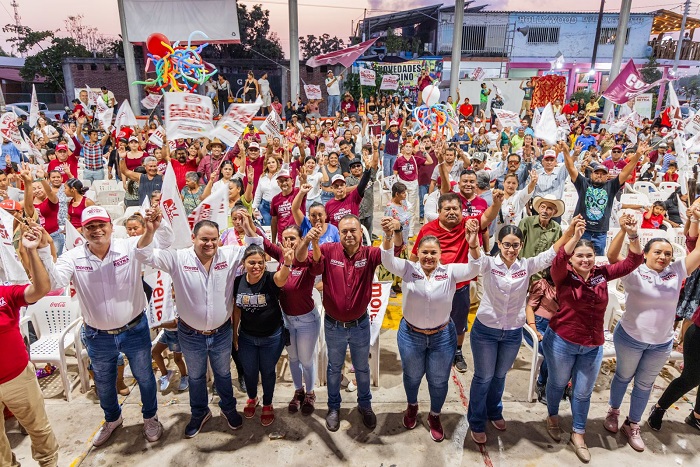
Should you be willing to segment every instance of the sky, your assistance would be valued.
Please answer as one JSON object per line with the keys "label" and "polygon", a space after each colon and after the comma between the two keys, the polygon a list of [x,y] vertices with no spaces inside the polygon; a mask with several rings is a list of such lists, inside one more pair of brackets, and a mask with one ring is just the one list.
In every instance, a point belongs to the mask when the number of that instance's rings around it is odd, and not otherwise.
{"label": "sky", "polygon": [[[351,34],[353,26],[365,16],[374,16],[421,6],[438,4],[440,0],[356,0],[352,2],[345,0],[299,0],[299,36],[310,34],[320,35],[326,32],[346,40]],[[59,0],[18,0],[22,24],[36,30],[55,30],[64,27],[63,20],[70,15],[84,14],[84,24],[96,27],[105,35],[116,39],[120,29],[116,0]],[[488,4],[490,10],[568,11],[579,10],[577,2],[566,0],[477,0],[473,5]],[[239,0],[250,7],[257,3],[270,11],[271,29],[279,35],[280,41],[287,57],[289,50],[288,4],[286,0]],[[682,13],[682,0],[632,0],[632,12],[644,12],[662,8]],[[14,13],[9,0],[0,0],[0,25],[14,22]],[[605,12],[618,12],[621,0],[606,0]],[[597,11],[599,3],[594,0],[586,3],[582,11]],[[693,0],[690,12],[697,18],[700,8],[700,0]],[[8,35],[0,31],[0,38],[6,51],[11,47],[5,41]],[[444,0],[444,4],[453,4],[453,0]],[[89,3],[90,9],[84,8]]]}

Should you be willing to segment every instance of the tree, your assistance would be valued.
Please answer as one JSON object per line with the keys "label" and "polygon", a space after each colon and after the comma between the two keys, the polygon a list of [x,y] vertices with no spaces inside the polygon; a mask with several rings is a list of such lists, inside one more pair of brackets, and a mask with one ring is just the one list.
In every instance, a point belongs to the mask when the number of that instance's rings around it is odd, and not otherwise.
{"label": "tree", "polygon": [[65,82],[62,67],[62,62],[64,58],[75,57],[91,57],[92,53],[86,49],[83,45],[79,44],[72,38],[52,37],[50,47],[43,48],[36,54],[27,58],[24,66],[20,71],[20,75],[25,81],[32,82],[38,76],[45,78],[48,85],[56,92],[63,92]]}
{"label": "tree", "polygon": [[[663,74],[659,69],[659,65],[657,61],[655,56],[652,55],[647,62],[639,71],[641,75],[646,83],[652,83],[662,78]],[[652,93],[652,109],[656,108],[658,98],[659,90],[658,86],[647,91],[648,93]]]}
{"label": "tree", "polygon": [[269,15],[269,10],[263,10],[260,4],[256,4],[249,11],[246,4],[237,4],[241,44],[214,44],[204,49],[202,58],[261,58],[261,55],[270,59],[277,60],[284,58],[279,38],[275,32],[270,32]]}
{"label": "tree", "polygon": [[380,87],[384,73],[378,69],[374,69],[375,73],[375,86],[370,86],[364,85],[360,86],[359,73],[354,73],[348,72],[343,84],[344,90],[350,93],[356,100],[362,95],[363,98],[367,100],[371,94],[380,95]]}
{"label": "tree", "polygon": [[30,28],[26,26],[17,26],[13,24],[8,24],[2,28],[3,32],[12,34],[7,40],[18,53],[23,54],[30,52],[33,48],[46,41],[51,39],[55,36],[53,31],[34,31]]}
{"label": "tree", "polygon": [[324,54],[342,49],[346,47],[344,41],[335,36],[331,37],[329,34],[325,33],[317,38],[315,35],[308,35],[305,37],[300,37],[299,41],[303,59],[306,60],[320,54]]}
{"label": "tree", "polygon": [[85,25],[82,22],[84,15],[70,15],[65,21],[65,31],[69,37],[73,39],[78,44],[83,46],[89,51],[103,55],[106,51],[113,41],[101,34],[97,28]]}

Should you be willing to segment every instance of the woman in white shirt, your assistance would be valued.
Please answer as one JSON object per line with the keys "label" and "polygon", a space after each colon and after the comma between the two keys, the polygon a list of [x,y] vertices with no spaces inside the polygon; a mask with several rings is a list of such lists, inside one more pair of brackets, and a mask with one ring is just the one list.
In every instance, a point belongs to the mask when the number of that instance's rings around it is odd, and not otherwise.
{"label": "woman in white shirt", "polygon": [[313,188],[308,192],[306,200],[305,213],[309,211],[310,206],[315,203],[321,203],[321,184],[323,177],[323,175],[318,168],[315,157],[309,156],[304,159],[304,163],[301,172],[297,178],[297,186],[302,186],[305,182]]}
{"label": "woman in white shirt", "polygon": [[276,156],[268,156],[265,161],[265,169],[258,182],[254,196],[253,209],[257,209],[262,218],[261,224],[268,227],[271,223],[270,204],[273,197],[282,192],[277,182],[278,173],[282,170],[289,170],[289,164],[285,163],[280,166],[279,161]]}
{"label": "woman in white shirt", "polygon": [[[640,434],[640,422],[656,378],[671,354],[673,342],[673,329],[676,313],[676,306],[684,279],[700,265],[700,249],[696,248],[684,258],[673,262],[673,248],[670,242],[664,238],[653,238],[644,246],[645,262],[621,280],[625,288],[626,302],[625,312],[614,330],[614,340],[617,362],[615,374],[611,385],[609,402],[610,407],[603,426],[612,433],[623,432],[632,448],[641,452],[645,446]],[[626,235],[621,231],[612,241],[607,256],[611,264],[623,260],[619,255]],[[618,423],[620,407],[628,386],[634,377],[634,386],[631,394],[629,415],[620,427]],[[695,207],[688,210],[692,222],[688,237],[692,239],[697,238],[700,209]],[[649,423],[652,428],[659,429],[664,410],[655,404]],[[623,218],[630,215],[623,215],[619,223],[624,224]],[[658,425],[652,421],[655,417],[659,420]]]}
{"label": "woman in white shirt", "polygon": [[37,125],[34,129],[33,132],[35,139],[39,140],[46,136],[47,142],[54,143],[58,140],[59,134],[57,130],[51,125],[47,122],[45,118],[39,117],[37,121]]}
{"label": "woman in white shirt", "polygon": [[[403,315],[397,337],[403,370],[403,380],[408,403],[403,419],[403,425],[408,429],[413,429],[417,424],[419,386],[424,375],[427,379],[431,403],[431,409],[428,418],[431,437],[436,441],[442,441],[444,435],[440,419],[440,413],[448,391],[448,382],[457,344],[455,325],[450,318],[452,299],[456,290],[456,284],[477,277],[479,260],[466,264],[452,264],[444,265],[440,263],[441,248],[439,240],[434,236],[423,236],[418,245],[418,263],[394,257],[392,232],[383,225],[385,232],[381,253],[382,263],[387,270],[403,279]],[[466,222],[468,240],[471,249],[479,246],[478,236],[479,224],[474,218]]]}
{"label": "woman in white shirt", "polygon": [[[504,192],[504,200],[500,211],[494,223],[494,238],[498,238],[499,232],[504,226],[511,225],[517,226],[522,220],[526,205],[533,195],[538,179],[538,173],[533,169],[530,173],[530,181],[527,187],[521,190],[516,191],[518,187],[518,177],[515,173],[510,173],[506,175],[503,182]],[[495,243],[491,254],[494,255],[498,252],[498,245]]]}
{"label": "woman in white shirt", "polygon": [[548,250],[534,257],[525,259],[517,258],[523,243],[523,233],[517,226],[509,225],[502,228],[497,237],[500,253],[494,257],[486,256],[481,259],[481,250],[469,247],[469,263],[480,259],[478,273],[482,275],[484,292],[471,331],[470,341],[474,363],[474,373],[470,390],[468,416],[472,439],[479,444],[486,443],[485,427],[488,420],[498,431],[505,431],[506,423],[502,414],[502,397],[507,372],[513,365],[522,341],[522,329],[526,322],[525,306],[530,277],[551,265],[559,248],[576,235],[580,238],[585,228],[585,222],[578,216],[571,223],[565,234]]}

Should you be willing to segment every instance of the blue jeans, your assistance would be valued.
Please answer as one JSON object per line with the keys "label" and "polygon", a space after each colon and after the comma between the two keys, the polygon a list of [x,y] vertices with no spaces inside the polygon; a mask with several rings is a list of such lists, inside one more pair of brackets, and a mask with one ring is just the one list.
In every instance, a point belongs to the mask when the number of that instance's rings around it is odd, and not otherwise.
{"label": "blue jeans", "polygon": [[470,342],[474,363],[474,374],[470,389],[470,397],[468,409],[468,422],[473,432],[484,433],[487,420],[503,420],[502,412],[503,406],[501,401],[505,385],[505,378],[508,371],[513,365],[522,341],[522,328],[511,330],[504,330],[492,328],[482,324],[477,317],[471,329]]}
{"label": "blue jeans", "polygon": [[[540,368],[540,370],[537,381],[538,385],[542,386],[546,385],[548,376],[547,363],[546,358],[544,358]],[[535,323],[537,331],[544,336],[549,324],[549,320],[540,316],[535,315]],[[530,336],[527,332],[523,332],[523,337],[530,346],[534,345]],[[538,348],[538,352],[543,355],[543,350],[541,344]]]}
{"label": "blue jeans", "polygon": [[571,405],[573,420],[573,433],[584,434],[590,403],[590,399],[603,358],[603,346],[583,346],[569,342],[557,335],[552,329],[548,328],[545,333],[542,342],[545,357],[548,361],[549,376],[546,388],[546,396],[549,416],[558,415],[560,402],[570,378],[572,380],[573,398]]}
{"label": "blue jeans", "polygon": [[426,376],[430,397],[431,412],[436,414],[440,413],[447,395],[449,379],[456,348],[457,338],[454,324],[451,320],[447,327],[438,333],[431,335],[425,335],[411,330],[403,318],[400,324],[397,336],[398,345],[403,371],[403,380],[408,404],[417,404],[419,387],[424,375]]}
{"label": "blue jeans", "polygon": [[605,231],[600,233],[596,232],[591,232],[586,230],[581,238],[586,240],[590,240],[594,244],[596,256],[605,256],[605,250],[607,239],[607,235]]}
{"label": "blue jeans", "polygon": [[326,319],[324,325],[326,342],[328,354],[327,379],[328,403],[329,410],[339,410],[341,402],[340,387],[342,376],[342,370],[348,346],[350,350],[351,360],[354,368],[357,385],[357,395],[358,405],[363,408],[371,408],[371,400],[369,362],[370,334],[370,320],[366,318],[358,325],[351,328],[344,328]]}
{"label": "blue jeans", "polygon": [[111,335],[106,332],[85,325],[84,332],[87,349],[94,373],[95,384],[100,401],[100,405],[104,412],[106,422],[114,422],[121,416],[121,408],[118,402],[116,386],[117,372],[117,362],[120,352],[124,353],[128,359],[131,370],[137,381],[141,395],[142,413],[144,419],[155,417],[157,411],[156,382],[152,367],[150,331],[147,318],[144,314],[136,326],[119,334]]}
{"label": "blue jeans", "polygon": [[634,385],[630,399],[629,420],[635,424],[640,422],[650,396],[654,381],[665,364],[672,350],[673,340],[658,345],[642,343],[628,335],[620,324],[618,323],[613,334],[617,360],[616,370],[611,385],[609,402],[612,408],[619,408],[621,404],[630,381],[634,378]]}
{"label": "blue jeans", "polygon": [[57,255],[58,257],[62,254],[65,243],[65,235],[59,230],[57,230],[57,231],[51,234],[50,235],[54,243],[56,249]]}
{"label": "blue jeans", "polygon": [[295,316],[283,315],[285,323],[290,333],[291,344],[287,349],[290,362],[290,369],[294,385],[296,390],[303,388],[302,379],[305,384],[306,392],[313,392],[317,374],[317,349],[316,345],[320,332],[320,315],[315,306],[310,312],[299,316]]}
{"label": "blue jeans", "polygon": [[327,95],[327,102],[328,108],[327,115],[329,117],[334,117],[336,112],[340,112],[340,95]]}
{"label": "blue jeans", "polygon": [[590,116],[589,119],[590,123],[593,124],[592,128],[592,132],[597,133],[597,132],[602,121],[601,119],[595,116]]}
{"label": "blue jeans", "polygon": [[85,180],[89,180],[92,182],[100,180],[104,180],[105,174],[104,168],[95,170],[84,169],[82,179]]}
{"label": "blue jeans", "polygon": [[262,217],[261,224],[264,226],[271,226],[271,215],[270,211],[271,207],[270,202],[263,199],[260,203],[258,209]]}
{"label": "blue jeans", "polygon": [[186,361],[190,384],[189,395],[191,414],[193,418],[203,418],[209,410],[208,405],[208,394],[206,382],[207,372],[207,364],[209,361],[214,377],[214,383],[220,398],[219,406],[223,412],[231,412],[236,410],[236,400],[233,393],[230,368],[232,332],[230,325],[223,330],[211,335],[202,335],[179,323],[178,328],[178,338],[183,355]]}
{"label": "blue jeans", "polygon": [[282,331],[282,325],[272,336],[257,337],[247,334],[241,330],[239,334],[238,345],[239,355],[244,371],[244,377],[247,388],[248,398],[253,399],[257,398],[258,378],[259,373],[263,389],[263,405],[271,405],[274,393],[276,378],[276,366],[284,347],[284,341]]}
{"label": "blue jeans", "polygon": [[321,197],[321,202],[324,206],[328,203],[327,202],[334,198],[335,196],[333,192],[322,191],[321,194],[320,199]]}
{"label": "blue jeans", "polygon": [[397,159],[398,155],[391,155],[384,152],[383,159],[383,174],[386,178],[393,174],[393,165]]}
{"label": "blue jeans", "polygon": [[424,198],[426,194],[428,194],[429,189],[429,185],[419,185],[419,201],[418,199],[420,210],[420,218],[424,218]]}

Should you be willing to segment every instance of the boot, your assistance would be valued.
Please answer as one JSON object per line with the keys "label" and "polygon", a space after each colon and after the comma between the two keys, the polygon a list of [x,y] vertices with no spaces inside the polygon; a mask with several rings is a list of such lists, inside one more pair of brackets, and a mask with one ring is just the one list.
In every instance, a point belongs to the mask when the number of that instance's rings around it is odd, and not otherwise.
{"label": "boot", "polygon": [[124,375],[125,365],[117,366],[117,379],[116,384],[117,390],[120,395],[125,396],[130,394],[130,389],[124,382]]}

